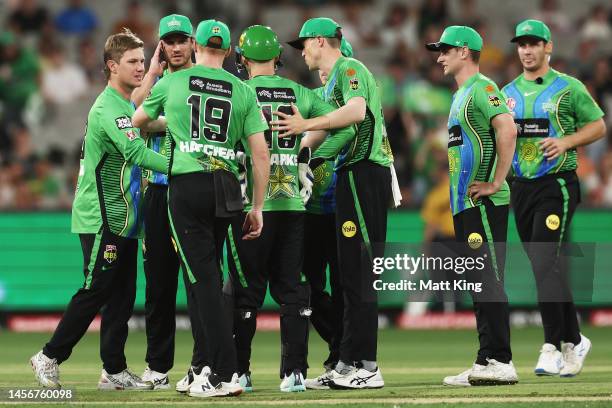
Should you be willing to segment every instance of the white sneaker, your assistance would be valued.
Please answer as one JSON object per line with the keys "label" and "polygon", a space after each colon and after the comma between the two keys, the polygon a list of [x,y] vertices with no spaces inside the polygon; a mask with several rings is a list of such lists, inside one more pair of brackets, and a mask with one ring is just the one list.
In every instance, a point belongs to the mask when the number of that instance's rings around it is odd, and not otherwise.
{"label": "white sneaker", "polygon": [[340,377],[341,375],[333,369],[328,369],[321,375],[313,379],[305,379],[304,384],[306,389],[319,390],[326,390],[330,389],[330,383],[335,379]]}
{"label": "white sneaker", "polygon": [[248,371],[247,372],[242,374],[239,378],[239,383],[243,390],[248,393],[253,392],[253,389],[251,377],[251,373],[252,372]]}
{"label": "white sneaker", "polygon": [[205,380],[197,383],[194,382],[189,389],[188,395],[194,397],[206,398],[207,397],[216,397],[237,396],[241,394],[243,390],[239,383],[238,375],[234,373],[230,382],[220,382],[215,386],[212,385],[210,381],[211,375],[204,376]]}
{"label": "white sneaker", "polygon": [[443,379],[443,385],[450,386],[455,386],[466,387],[471,386],[468,380],[469,375],[473,372],[481,370],[485,368],[486,366],[474,363],[472,367],[456,375],[452,376],[448,376]]}
{"label": "white sneaker", "polygon": [[[187,378],[188,383],[186,391],[182,392],[189,392],[192,386],[197,388],[195,389],[199,389],[198,387],[208,381],[207,377],[211,374],[211,370],[209,366],[204,366],[201,370],[199,374],[196,374],[194,367],[191,367],[188,373]],[[191,372],[191,377],[188,376]],[[185,378],[182,380],[181,381],[185,380]],[[177,388],[178,390],[178,383]]]}
{"label": "white sneaker", "polygon": [[487,359],[488,365],[484,366],[482,369],[474,370],[468,375],[468,381],[472,386],[483,385],[512,385],[518,383],[518,376],[512,361],[508,363],[501,363],[494,359]]}
{"label": "white sneaker", "polygon": [[337,372],[333,374],[338,378],[334,378],[332,382],[330,382],[329,387],[333,389],[372,389],[384,387],[384,381],[380,369],[377,368],[376,372],[371,372],[362,368],[355,368],[343,375]]}
{"label": "white sneaker", "polygon": [[60,389],[61,385],[59,381],[59,366],[56,359],[51,359],[43,354],[42,350],[30,358],[30,363],[38,383],[42,386],[46,388]]}
{"label": "white sneaker", "polygon": [[154,384],[153,390],[165,389],[170,389],[170,384],[169,379],[167,373],[163,373],[152,370],[147,366],[144,371],[141,379],[146,382],[150,382]]}
{"label": "white sneaker", "polygon": [[[175,386],[175,390],[180,393],[184,393],[188,392],[190,385],[193,383],[195,375],[194,371],[195,367],[191,366],[190,367],[187,372],[187,373],[182,379],[177,382]],[[206,366],[203,370],[207,368]]]}
{"label": "white sneaker", "polygon": [[564,365],[560,372],[560,377],[572,377],[577,375],[581,372],[586,357],[590,350],[592,345],[590,340],[580,333],[581,339],[579,344],[575,345],[571,343],[564,343],[562,346],[562,353],[564,361]]}
{"label": "white sneaker", "polygon": [[296,369],[289,375],[285,375],[285,376],[280,385],[280,391],[285,392],[304,392],[306,389],[303,376],[300,370]]}
{"label": "white sneaker", "polygon": [[100,390],[153,390],[153,383],[148,381],[144,381],[139,377],[126,369],[116,374],[109,374],[103,368],[101,375],[97,388]]}
{"label": "white sneaker", "polygon": [[551,376],[558,375],[564,364],[562,353],[552,344],[548,343],[544,343],[540,351],[540,355],[534,371],[537,376]]}

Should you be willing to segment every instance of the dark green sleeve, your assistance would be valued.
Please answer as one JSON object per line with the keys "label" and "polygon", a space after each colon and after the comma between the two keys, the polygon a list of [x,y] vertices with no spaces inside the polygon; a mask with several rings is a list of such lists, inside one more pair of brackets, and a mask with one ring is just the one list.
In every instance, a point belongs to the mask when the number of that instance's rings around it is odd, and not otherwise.
{"label": "dark green sleeve", "polygon": [[579,129],[590,123],[599,119],[604,116],[604,113],[592,97],[586,87],[581,82],[577,81],[572,86],[571,96],[573,109],[576,116],[576,127]]}
{"label": "dark green sleeve", "polygon": [[133,127],[130,116],[118,110],[112,110],[104,113],[100,120],[101,127],[114,145],[129,163],[135,164],[142,167],[166,174],[168,173],[168,159],[164,156],[153,151],[147,148],[145,142],[139,135],[139,129]]}

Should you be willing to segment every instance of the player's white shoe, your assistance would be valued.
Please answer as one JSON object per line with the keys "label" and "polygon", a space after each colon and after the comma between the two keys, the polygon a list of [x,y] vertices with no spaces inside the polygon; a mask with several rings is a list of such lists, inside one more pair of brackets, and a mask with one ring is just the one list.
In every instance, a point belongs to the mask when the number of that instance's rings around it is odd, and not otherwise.
{"label": "player's white shoe", "polygon": [[188,396],[203,398],[212,397],[222,397],[237,396],[241,394],[243,390],[239,383],[238,375],[234,373],[230,382],[219,382],[215,387],[210,381],[212,375],[205,376],[203,381],[194,382],[189,389]]}
{"label": "player's white shoe", "polygon": [[239,383],[243,390],[248,393],[253,392],[253,389],[251,377],[251,373],[252,372],[248,371],[247,372],[242,374],[239,378]]}
{"label": "player's white shoe", "polygon": [[466,387],[471,386],[468,379],[469,375],[473,372],[478,371],[484,369],[484,365],[474,363],[472,367],[456,375],[452,376],[446,376],[443,380],[443,385],[450,386]]}
{"label": "player's white shoe", "polygon": [[42,350],[30,358],[30,363],[36,378],[39,384],[46,388],[60,389],[61,385],[59,379],[59,366],[56,359],[51,359],[43,354]]}
{"label": "player's white shoe", "polygon": [[167,373],[163,373],[152,370],[147,366],[144,371],[141,379],[146,382],[150,382],[154,385],[153,389],[155,390],[166,389],[170,389],[170,384],[169,379]]}
{"label": "player's white shoe", "polygon": [[330,383],[340,376],[342,375],[333,369],[327,369],[324,373],[317,377],[313,379],[305,379],[304,384],[307,389],[318,390],[326,390],[330,389]]}
{"label": "player's white shoe", "polygon": [[564,343],[562,346],[562,353],[564,361],[564,365],[560,371],[560,377],[572,377],[578,375],[581,371],[583,367],[585,359],[591,348],[591,342],[588,338],[581,334],[580,333],[581,340],[579,344],[575,345],[571,343]]}
{"label": "player's white shoe", "polygon": [[153,383],[149,381],[144,381],[139,377],[126,369],[116,374],[109,374],[103,368],[102,370],[101,376],[97,386],[98,390],[134,390],[141,391],[153,389]]}
{"label": "player's white shoe", "polygon": [[184,393],[188,393],[192,386],[198,387],[198,385],[206,382],[208,377],[211,373],[210,367],[206,366],[202,368],[199,374],[196,373],[196,367],[191,366],[187,374],[176,386],[177,391]]}
{"label": "player's white shoe", "polygon": [[544,343],[540,351],[540,355],[537,362],[534,372],[537,376],[551,376],[558,375],[564,364],[563,354],[552,344],[548,343]]}
{"label": "player's white shoe", "polygon": [[361,368],[354,368],[346,374],[333,373],[336,378],[328,385],[332,389],[369,389],[384,388],[384,381],[381,372],[378,367],[375,373]]}
{"label": "player's white shoe", "polygon": [[487,359],[488,365],[484,366],[482,369],[474,370],[468,375],[468,381],[472,386],[483,385],[512,385],[518,383],[518,376],[512,361],[508,363],[502,363],[494,359]]}
{"label": "player's white shoe", "polygon": [[285,392],[302,392],[306,390],[304,383],[304,379],[302,374],[300,370],[296,369],[289,375],[285,375],[285,376],[280,385],[280,391]]}

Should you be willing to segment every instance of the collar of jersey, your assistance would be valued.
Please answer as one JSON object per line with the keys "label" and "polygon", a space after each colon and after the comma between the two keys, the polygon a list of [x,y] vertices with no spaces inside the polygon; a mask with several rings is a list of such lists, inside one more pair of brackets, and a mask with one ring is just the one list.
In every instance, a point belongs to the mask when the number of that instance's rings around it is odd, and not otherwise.
{"label": "collar of jersey", "polygon": [[476,73],[465,81],[459,89],[465,89],[469,87],[474,83],[480,78],[480,73]]}
{"label": "collar of jersey", "polygon": [[127,103],[131,103],[131,101],[130,100],[125,98],[115,89],[109,85],[107,85],[106,90],[111,94],[115,96],[123,101]]}
{"label": "collar of jersey", "polygon": [[[548,72],[542,77],[543,83],[542,81],[542,85],[546,84],[550,84],[558,75],[558,72],[551,68],[549,68]],[[524,83],[533,84],[535,83],[535,80],[528,80],[524,77],[524,73],[522,74],[521,75],[521,79]]]}

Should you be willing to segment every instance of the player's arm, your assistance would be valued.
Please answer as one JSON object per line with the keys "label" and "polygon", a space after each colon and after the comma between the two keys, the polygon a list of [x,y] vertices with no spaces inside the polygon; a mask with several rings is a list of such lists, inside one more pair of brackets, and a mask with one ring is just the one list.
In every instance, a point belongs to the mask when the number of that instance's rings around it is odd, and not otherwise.
{"label": "player's arm", "polygon": [[143,131],[151,133],[156,133],[163,132],[166,130],[167,124],[166,118],[164,116],[160,116],[155,120],[153,120],[147,123],[140,129]]}
{"label": "player's arm", "polygon": [[[139,128],[144,129],[150,126],[156,126],[151,124],[159,118],[166,100],[168,89],[168,77],[164,77],[156,83],[152,89],[150,94],[136,110],[132,117],[132,122],[134,126]],[[165,125],[161,130],[161,131],[165,130]]]}
{"label": "player's arm", "polygon": [[149,169],[166,174],[168,173],[168,159],[164,156],[155,152],[147,147],[144,141],[139,135],[139,129],[135,128],[131,122],[129,116],[118,116],[109,111],[100,121],[103,129],[113,144],[128,162],[144,168]]}
{"label": "player's arm", "polygon": [[562,155],[568,150],[581,146],[589,144],[605,136],[606,130],[606,126],[603,117],[603,112],[591,96],[586,88],[582,83],[577,83],[571,93],[571,97],[572,107],[575,114],[578,129],[576,133],[560,138],[547,138],[540,142],[540,148],[547,160],[553,160]]}
{"label": "player's arm", "polygon": [[310,147],[313,151],[317,149],[324,141],[328,133],[329,132],[320,130],[318,131],[310,131],[306,132],[300,142],[300,149],[304,147]]}
{"label": "player's arm", "polygon": [[158,79],[162,74],[166,66],[166,61],[160,61],[160,53],[163,52],[161,39],[160,40],[152,57],[149,64],[149,69],[143,79],[141,86],[137,88],[132,92],[131,99],[136,106],[140,106],[149,94]]}

